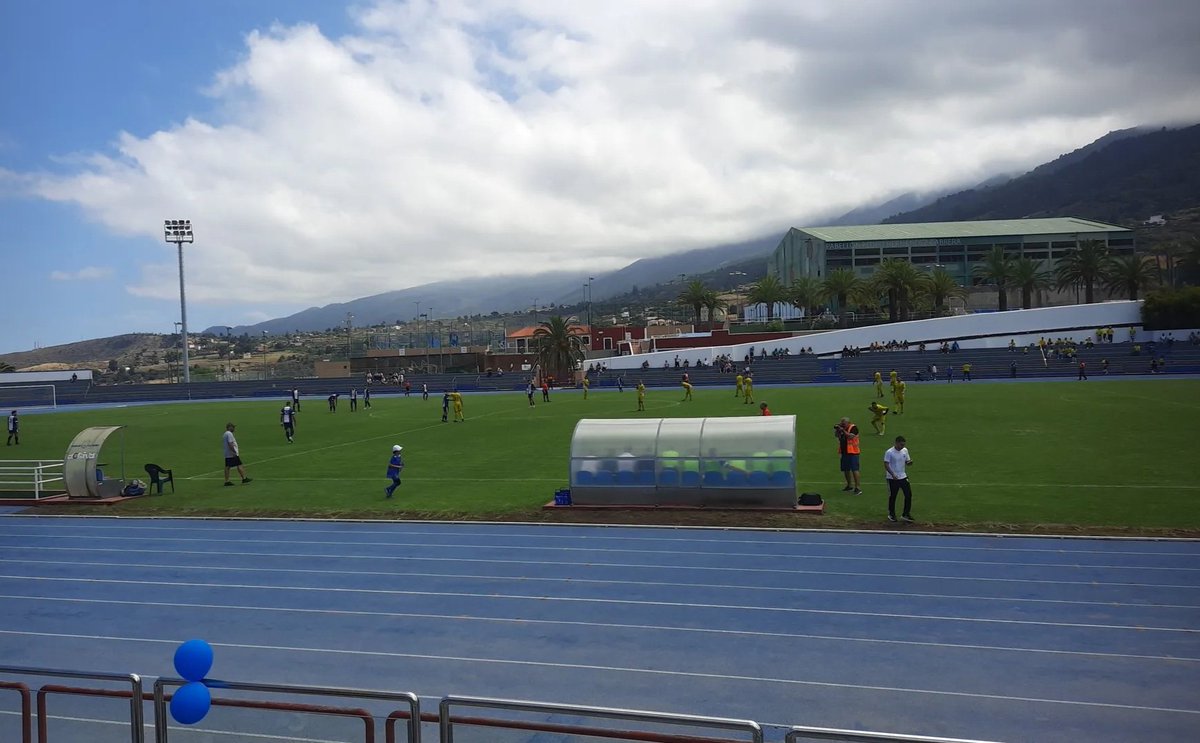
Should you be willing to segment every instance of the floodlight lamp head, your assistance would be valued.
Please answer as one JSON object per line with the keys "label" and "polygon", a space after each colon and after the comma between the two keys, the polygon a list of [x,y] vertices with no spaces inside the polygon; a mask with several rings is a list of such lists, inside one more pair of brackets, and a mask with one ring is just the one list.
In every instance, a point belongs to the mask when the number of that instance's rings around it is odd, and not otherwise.
{"label": "floodlight lamp head", "polygon": [[194,242],[194,237],[190,220],[164,220],[164,235],[165,241],[179,244],[185,242],[190,243]]}

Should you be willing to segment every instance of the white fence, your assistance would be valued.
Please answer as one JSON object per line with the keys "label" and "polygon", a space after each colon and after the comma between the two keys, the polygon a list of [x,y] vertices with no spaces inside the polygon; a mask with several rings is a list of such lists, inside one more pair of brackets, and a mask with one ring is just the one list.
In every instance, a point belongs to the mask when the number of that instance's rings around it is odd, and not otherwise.
{"label": "white fence", "polygon": [[0,497],[6,492],[32,493],[34,499],[65,493],[65,486],[63,474],[64,460],[0,460]]}
{"label": "white fence", "polygon": [[994,345],[1005,348],[1010,339],[1065,336],[1074,336],[1081,339],[1100,327],[1115,327],[1118,341],[1128,340],[1128,327],[1136,327],[1138,341],[1146,341],[1154,335],[1140,328],[1140,300],[1099,303],[1001,312],[974,313],[966,315],[901,322],[817,333],[767,341],[746,342],[729,345],[694,348],[678,348],[607,359],[609,369],[636,369],[647,361],[652,369],[661,367],[664,361],[671,362],[677,356],[694,364],[700,359],[709,364],[718,355],[725,354],[740,360],[755,346],[755,351],[785,349],[796,355],[801,348],[812,348],[815,354],[834,354],[846,346],[868,347],[872,342],[907,341],[914,346],[920,343],[960,339],[960,346],[973,337],[972,346]]}

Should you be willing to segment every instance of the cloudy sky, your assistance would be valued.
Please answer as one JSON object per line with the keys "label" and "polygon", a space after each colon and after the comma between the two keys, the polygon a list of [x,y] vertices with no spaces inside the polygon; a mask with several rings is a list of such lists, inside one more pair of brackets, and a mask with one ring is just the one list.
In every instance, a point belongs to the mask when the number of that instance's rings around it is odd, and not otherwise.
{"label": "cloudy sky", "polygon": [[191,218],[197,242],[186,249],[189,327],[247,323],[318,305],[452,277],[523,273],[554,268],[615,269],[638,258],[770,234],[904,191],[964,183],[1036,165],[1121,127],[1200,121],[1200,5],[1193,0],[615,0],[601,3],[566,0],[368,0],[345,4],[322,0],[110,0],[0,2],[0,241],[5,277],[0,353],[130,331],[170,332],[179,316],[176,250],[162,241],[163,218]]}

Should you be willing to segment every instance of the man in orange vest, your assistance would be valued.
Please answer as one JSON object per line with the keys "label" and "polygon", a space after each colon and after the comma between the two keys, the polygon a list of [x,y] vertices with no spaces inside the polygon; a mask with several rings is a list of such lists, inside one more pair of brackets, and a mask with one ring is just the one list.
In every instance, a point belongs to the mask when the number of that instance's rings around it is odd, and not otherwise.
{"label": "man in orange vest", "polygon": [[848,418],[844,417],[835,427],[834,432],[839,442],[840,467],[846,482],[843,492],[852,492],[856,495],[862,495],[860,483],[860,443],[858,427]]}

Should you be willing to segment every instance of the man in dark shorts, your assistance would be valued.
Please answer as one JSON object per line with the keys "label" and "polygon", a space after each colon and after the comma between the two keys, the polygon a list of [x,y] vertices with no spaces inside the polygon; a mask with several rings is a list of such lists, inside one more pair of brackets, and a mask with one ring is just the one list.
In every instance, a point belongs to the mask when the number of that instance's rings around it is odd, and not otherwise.
{"label": "man in dark shorts", "polygon": [[843,492],[852,492],[856,495],[862,495],[860,480],[860,443],[858,427],[848,418],[843,417],[833,430],[839,442],[840,467],[846,482]]}
{"label": "man in dark shorts", "polygon": [[244,466],[240,458],[239,446],[234,435],[235,425],[231,422],[226,424],[226,428],[223,438],[223,445],[225,460],[224,472],[225,476],[224,486],[232,486],[233,482],[229,478],[231,469],[235,468],[241,477],[243,485],[252,481],[247,477]]}
{"label": "man in dark shorts", "polygon": [[295,410],[286,402],[280,413],[280,421],[284,431],[286,439],[289,443],[293,443],[295,428]]}

